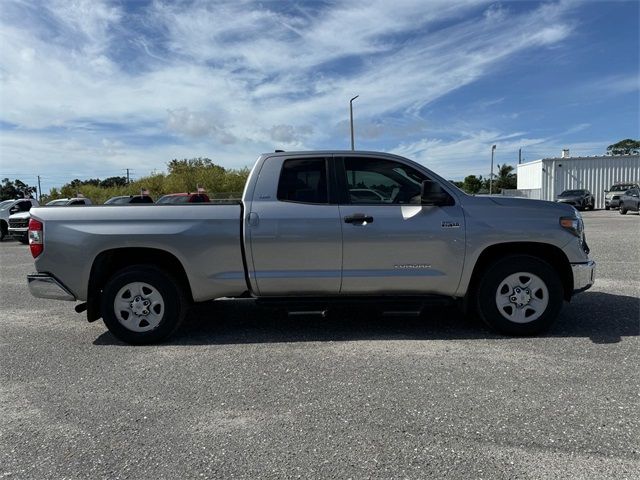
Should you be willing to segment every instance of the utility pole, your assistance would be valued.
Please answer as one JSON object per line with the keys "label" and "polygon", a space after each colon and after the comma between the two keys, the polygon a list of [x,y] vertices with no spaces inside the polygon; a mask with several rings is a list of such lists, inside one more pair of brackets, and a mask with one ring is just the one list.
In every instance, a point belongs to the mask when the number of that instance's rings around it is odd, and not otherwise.
{"label": "utility pole", "polygon": [[131,183],[130,182],[130,169],[128,168],[124,169],[126,170],[127,176],[127,184]]}
{"label": "utility pole", "polygon": [[496,149],[496,145],[493,145],[491,151],[491,164],[490,183],[490,189],[489,193],[491,196],[492,192],[493,174],[494,157],[494,153]]}
{"label": "utility pole", "polygon": [[41,202],[41,180],[40,175],[37,176],[38,182],[38,201]]}
{"label": "utility pole", "polygon": [[522,160],[522,150],[523,149],[519,148],[519,157],[518,164],[521,164]]}
{"label": "utility pole", "polygon": [[351,150],[354,150],[354,136],[353,115],[353,111],[352,102],[360,96],[358,95],[354,96],[356,97],[351,98],[350,102],[350,124],[351,144]]}

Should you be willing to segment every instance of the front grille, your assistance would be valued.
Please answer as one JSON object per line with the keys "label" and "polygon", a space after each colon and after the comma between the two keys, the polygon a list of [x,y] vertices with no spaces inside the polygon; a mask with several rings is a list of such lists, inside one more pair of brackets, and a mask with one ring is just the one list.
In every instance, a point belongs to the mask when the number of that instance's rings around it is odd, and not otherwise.
{"label": "front grille", "polygon": [[27,219],[9,219],[9,227],[12,228],[27,228],[28,226],[29,220]]}

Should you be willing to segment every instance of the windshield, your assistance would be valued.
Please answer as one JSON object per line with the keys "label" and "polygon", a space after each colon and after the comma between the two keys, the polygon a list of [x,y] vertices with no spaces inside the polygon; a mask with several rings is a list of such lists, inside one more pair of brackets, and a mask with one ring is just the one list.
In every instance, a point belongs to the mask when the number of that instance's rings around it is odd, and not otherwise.
{"label": "windshield", "polygon": [[579,196],[584,194],[585,192],[585,190],[568,190],[563,192],[559,195],[562,197],[575,196]]}
{"label": "windshield", "polygon": [[68,200],[66,199],[63,199],[59,200],[54,200],[47,203],[46,206],[63,206],[67,204]]}
{"label": "windshield", "polygon": [[130,199],[130,197],[126,196],[122,196],[120,197],[114,197],[107,200],[104,204],[125,204],[129,203]]}
{"label": "windshield", "polygon": [[9,208],[9,206],[15,201],[13,200],[7,200],[0,202],[0,210],[3,210]]}
{"label": "windshield", "polygon": [[629,184],[626,184],[622,185],[615,185],[611,187],[611,191],[616,192],[623,192],[633,188],[635,186],[630,184]]}
{"label": "windshield", "polygon": [[190,198],[186,195],[166,195],[158,199],[156,203],[161,204],[187,203],[189,199]]}

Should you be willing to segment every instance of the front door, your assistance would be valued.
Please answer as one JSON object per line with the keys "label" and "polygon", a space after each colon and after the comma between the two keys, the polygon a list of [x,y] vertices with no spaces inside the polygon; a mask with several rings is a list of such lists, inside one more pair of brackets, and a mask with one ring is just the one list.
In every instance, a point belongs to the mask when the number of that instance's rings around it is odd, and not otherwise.
{"label": "front door", "polygon": [[343,268],[341,294],[369,294],[373,293],[418,294],[432,293],[436,294],[453,295],[457,289],[462,272],[465,250],[465,228],[462,208],[456,202],[449,206],[422,206],[420,197],[422,181],[428,178],[427,173],[405,163],[385,158],[346,156],[336,162],[339,188],[343,191],[340,207],[340,214],[343,224]]}

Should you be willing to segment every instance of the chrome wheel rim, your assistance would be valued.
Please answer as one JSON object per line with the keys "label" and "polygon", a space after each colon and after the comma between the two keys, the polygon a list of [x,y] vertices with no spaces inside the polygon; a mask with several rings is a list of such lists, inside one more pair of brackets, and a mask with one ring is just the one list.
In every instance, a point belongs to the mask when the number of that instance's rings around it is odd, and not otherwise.
{"label": "chrome wheel rim", "polygon": [[114,300],[114,311],[119,323],[129,330],[136,332],[144,332],[152,330],[158,326],[163,318],[165,307],[163,297],[157,289],[148,283],[140,282],[132,282],[122,287],[118,292]]}
{"label": "chrome wheel rim", "polygon": [[521,324],[531,322],[539,318],[544,314],[549,303],[549,294],[547,286],[541,278],[529,272],[519,272],[507,276],[498,286],[495,297],[497,309],[503,317],[512,322]]}

